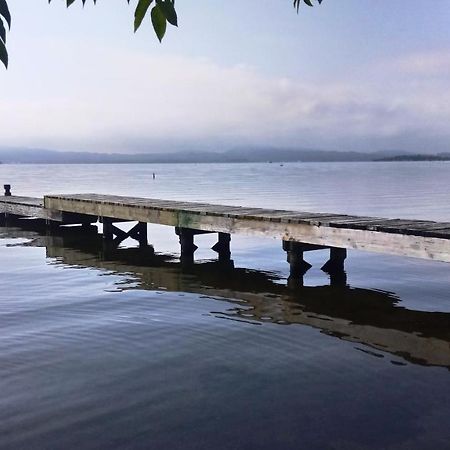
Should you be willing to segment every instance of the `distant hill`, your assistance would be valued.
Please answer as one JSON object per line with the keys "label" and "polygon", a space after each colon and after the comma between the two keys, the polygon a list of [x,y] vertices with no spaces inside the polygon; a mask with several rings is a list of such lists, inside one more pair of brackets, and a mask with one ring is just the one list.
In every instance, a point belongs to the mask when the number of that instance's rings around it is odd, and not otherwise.
{"label": "distant hill", "polygon": [[396,151],[386,151],[369,153],[349,151],[331,151],[312,149],[257,148],[249,147],[241,147],[222,152],[192,151],[185,151],[181,152],[125,154],[117,153],[68,152],[43,149],[0,148],[0,160],[5,164],[93,164],[168,163],[231,163],[254,162],[347,162],[370,161],[396,161],[419,160],[446,160],[450,158],[450,154],[428,155],[409,155]]}
{"label": "distant hill", "polygon": [[418,154],[410,154],[398,155],[390,157],[386,157],[377,159],[376,161],[393,161],[391,162],[398,161],[450,161],[450,153],[441,153],[436,155]]}

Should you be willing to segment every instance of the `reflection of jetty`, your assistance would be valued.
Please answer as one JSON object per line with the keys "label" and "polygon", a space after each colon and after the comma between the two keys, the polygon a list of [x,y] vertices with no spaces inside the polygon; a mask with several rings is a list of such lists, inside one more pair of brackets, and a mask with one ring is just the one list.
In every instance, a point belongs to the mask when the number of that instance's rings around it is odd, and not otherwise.
{"label": "reflection of jetty", "polygon": [[[408,310],[397,305],[398,300],[393,294],[376,290],[353,288],[346,286],[291,287],[284,284],[275,274],[233,267],[232,261],[226,262],[215,261],[193,265],[177,264],[172,257],[153,253],[150,249],[128,248],[120,249],[108,245],[95,233],[87,234],[85,239],[81,240],[78,232],[69,229],[56,235],[48,236],[12,229],[9,236],[32,238],[31,245],[45,246],[48,257],[60,264],[82,267],[103,269],[133,277],[128,289],[137,288],[155,290],[162,289],[200,294],[217,299],[231,300],[235,305],[226,312],[216,313],[217,318],[247,321],[253,323],[301,324],[314,327],[331,336],[367,345],[377,350],[391,353],[417,364],[442,366],[450,368],[450,313],[427,312]],[[120,287],[126,290],[127,284],[121,283]]]}
{"label": "reflection of jetty", "polygon": [[[40,199],[11,196],[10,185],[5,185],[5,196],[0,198],[0,210],[6,217],[21,218],[34,218],[50,224],[83,224],[85,228],[98,220],[103,223],[103,238],[115,245],[130,237],[138,241],[141,247],[147,246],[147,223],[173,226],[178,234],[181,246],[181,257],[184,262],[193,262],[196,248],[194,241],[195,235],[205,233],[218,233],[218,241],[213,247],[222,261],[230,259],[230,240],[233,233],[255,234],[281,239],[291,267],[291,279],[296,280],[311,267],[304,259],[304,252],[329,248],[330,258],[322,269],[331,274],[334,281],[340,282],[348,249],[355,249],[450,262],[450,223],[441,223],[429,221],[390,219],[333,214],[249,208],[186,202],[182,202],[91,194],[63,195],[50,195]],[[116,222],[138,222],[129,232],[123,231]]]}

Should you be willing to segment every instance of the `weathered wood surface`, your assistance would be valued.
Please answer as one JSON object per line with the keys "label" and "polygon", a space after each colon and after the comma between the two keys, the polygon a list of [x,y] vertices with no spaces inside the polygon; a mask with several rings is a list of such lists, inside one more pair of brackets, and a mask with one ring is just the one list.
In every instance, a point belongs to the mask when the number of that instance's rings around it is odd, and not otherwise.
{"label": "weathered wood surface", "polygon": [[12,196],[0,197],[0,212],[21,217],[29,217],[67,223],[93,222],[98,218],[111,218],[118,221],[127,220],[153,223],[212,232],[256,234],[315,245],[356,249],[450,262],[450,223],[419,220],[390,219],[373,217],[364,217],[336,214],[290,211],[171,201],[164,200],[89,194],[57,195],[46,196],[44,200],[36,198]]}
{"label": "weathered wood surface", "polygon": [[19,196],[0,196],[0,214],[3,214],[26,218],[32,218],[57,222],[70,223],[92,223],[97,220],[97,216],[81,216],[80,214],[58,210],[49,209],[44,207],[44,200],[39,198]]}
{"label": "weathered wood surface", "polygon": [[404,220],[373,217],[362,217],[339,214],[315,213],[230,206],[139,198],[92,194],[78,194],[74,195],[49,195],[44,198],[45,207],[51,210],[62,211],[134,221],[146,222],[199,230],[229,233],[257,234],[289,241],[296,241],[310,244],[362,250],[450,262],[450,224],[427,221]]}
{"label": "weathered wood surface", "polygon": [[29,217],[34,217],[42,219],[45,219],[46,213],[44,209],[44,203],[43,199],[29,197],[7,196],[2,196],[0,199],[0,213],[12,214],[13,215]]}

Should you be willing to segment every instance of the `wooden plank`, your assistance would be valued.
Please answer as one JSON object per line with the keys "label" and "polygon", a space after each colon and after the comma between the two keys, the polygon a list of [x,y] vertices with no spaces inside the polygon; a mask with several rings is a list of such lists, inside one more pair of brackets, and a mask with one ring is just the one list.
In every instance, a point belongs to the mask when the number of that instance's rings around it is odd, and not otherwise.
{"label": "wooden plank", "polygon": [[385,219],[377,217],[363,216],[353,216],[349,215],[349,216],[343,218],[339,218],[335,220],[332,220],[329,222],[330,226],[341,227],[356,225],[360,225],[379,222],[385,220]]}
{"label": "wooden plank", "polygon": [[389,219],[379,218],[369,218],[371,217],[361,218],[355,217],[355,219],[343,220],[334,221],[330,222],[330,226],[338,228],[363,229],[368,230],[402,234],[407,232],[409,230],[415,230],[419,231],[422,227],[426,228],[430,224],[435,224],[435,222],[414,220]]}
{"label": "wooden plank", "polygon": [[[297,214],[298,215],[299,213],[294,211],[272,210],[261,210],[261,213],[257,214],[258,218],[260,218],[264,220],[268,220],[272,222],[287,222],[291,219]],[[313,213],[306,213],[305,216],[309,216]]]}
{"label": "wooden plank", "polygon": [[394,219],[390,219],[382,222],[376,225],[372,225],[367,228],[376,230],[374,231],[379,231],[393,233],[403,233],[405,230],[410,229],[416,224],[422,224],[426,222],[408,220]]}
{"label": "wooden plank", "polygon": [[432,230],[426,231],[421,231],[422,235],[428,237],[433,237],[445,239],[450,239],[450,226],[449,228]]}
{"label": "wooden plank", "polygon": [[414,226],[410,229],[431,230],[437,230],[441,229],[450,228],[450,223],[446,222],[437,222],[425,221],[421,223],[419,222],[414,222]]}
{"label": "wooden plank", "polygon": [[304,212],[300,212],[296,211],[298,212],[292,212],[294,213],[290,216],[286,218],[282,218],[281,221],[283,223],[294,223],[292,224],[299,223],[297,224],[305,223],[309,224],[311,221],[325,217],[329,217],[333,214],[327,213],[322,213]]}
{"label": "wooden plank", "polygon": [[341,228],[356,229],[365,230],[372,226],[375,226],[387,220],[383,218],[375,218],[367,217],[357,218],[356,216],[355,220],[351,220],[345,221],[338,220],[330,222],[330,227]]}
{"label": "wooden plank", "polygon": [[10,204],[8,205],[16,204],[32,206],[43,207],[43,199],[39,198],[30,197],[18,196],[2,196],[4,197],[0,197],[0,204]]}
{"label": "wooden plank", "polygon": [[331,223],[335,221],[345,221],[350,216],[340,215],[330,215],[326,216],[322,216],[317,218],[305,219],[304,218],[305,223],[307,221],[309,224],[317,226],[330,226],[330,222]]}
{"label": "wooden plank", "polygon": [[240,217],[252,220],[268,220],[268,222],[274,213],[276,212],[271,210],[266,210],[259,208],[241,208],[236,210],[227,212],[228,217],[238,218]]}
{"label": "wooden plank", "polygon": [[20,217],[33,217],[41,219],[46,219],[46,215],[44,211],[43,204],[43,200],[38,198],[27,197],[11,196],[7,196],[3,197],[0,197],[0,213],[8,214]]}

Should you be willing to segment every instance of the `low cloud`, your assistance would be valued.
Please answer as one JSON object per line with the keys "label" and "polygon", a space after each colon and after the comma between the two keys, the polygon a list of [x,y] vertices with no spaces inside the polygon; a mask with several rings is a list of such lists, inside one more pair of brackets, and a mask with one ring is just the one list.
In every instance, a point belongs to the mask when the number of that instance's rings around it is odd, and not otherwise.
{"label": "low cloud", "polygon": [[446,50],[444,51],[436,51],[416,53],[399,59],[392,63],[392,68],[397,69],[402,72],[409,75],[424,76],[428,77],[433,76],[446,77],[450,76],[450,50]]}
{"label": "low cloud", "polygon": [[263,76],[257,69],[241,65],[226,67],[207,60],[114,51],[97,48],[85,49],[89,59],[79,66],[75,58],[61,61],[65,69],[50,74],[37,71],[32,86],[20,86],[20,79],[12,85],[0,104],[0,130],[3,145],[10,145],[100,151],[159,151],[163,149],[193,148],[235,145],[241,143],[257,145],[309,146],[336,149],[375,150],[381,148],[400,148],[415,151],[437,151],[450,150],[450,82],[448,77],[437,77],[450,69],[450,55],[443,52],[408,56],[396,62],[382,65],[363,76],[352,77],[351,70],[347,79],[332,79],[317,85],[290,78]]}

